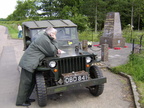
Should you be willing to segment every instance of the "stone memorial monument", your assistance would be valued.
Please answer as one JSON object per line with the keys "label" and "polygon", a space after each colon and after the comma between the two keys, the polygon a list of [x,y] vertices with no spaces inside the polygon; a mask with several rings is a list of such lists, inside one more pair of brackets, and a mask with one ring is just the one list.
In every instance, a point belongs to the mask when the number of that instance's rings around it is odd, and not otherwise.
{"label": "stone memorial monument", "polygon": [[106,19],[104,26],[104,32],[100,39],[100,43],[101,45],[104,44],[108,44],[110,48],[119,47],[124,47],[125,45],[125,40],[122,36],[121,24],[120,20],[120,16],[119,12],[111,12],[107,14]]}

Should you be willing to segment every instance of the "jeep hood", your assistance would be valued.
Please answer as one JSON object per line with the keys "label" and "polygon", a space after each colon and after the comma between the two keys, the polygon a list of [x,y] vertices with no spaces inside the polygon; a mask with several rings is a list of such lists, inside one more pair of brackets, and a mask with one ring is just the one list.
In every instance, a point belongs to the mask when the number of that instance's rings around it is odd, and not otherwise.
{"label": "jeep hood", "polygon": [[64,47],[62,48],[58,48],[61,50],[61,54],[59,54],[57,55],[61,58],[66,57],[76,56],[85,55],[89,55],[91,54],[87,52],[80,49],[79,50],[74,47]]}

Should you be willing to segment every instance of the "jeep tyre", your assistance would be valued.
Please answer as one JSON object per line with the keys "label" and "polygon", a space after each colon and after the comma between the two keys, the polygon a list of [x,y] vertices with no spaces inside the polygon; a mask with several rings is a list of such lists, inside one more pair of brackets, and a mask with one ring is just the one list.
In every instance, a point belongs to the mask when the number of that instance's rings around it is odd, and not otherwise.
{"label": "jeep tyre", "polygon": [[45,82],[44,77],[42,73],[36,73],[36,89],[38,101],[38,105],[41,107],[43,107],[47,105],[47,91]]}
{"label": "jeep tyre", "polygon": [[[104,89],[104,84],[99,84],[101,85],[90,86],[89,89],[90,93],[94,96],[98,96],[102,94]],[[95,78],[99,78],[103,77],[103,76],[102,72],[98,66],[91,66],[90,69],[90,76],[93,80]]]}

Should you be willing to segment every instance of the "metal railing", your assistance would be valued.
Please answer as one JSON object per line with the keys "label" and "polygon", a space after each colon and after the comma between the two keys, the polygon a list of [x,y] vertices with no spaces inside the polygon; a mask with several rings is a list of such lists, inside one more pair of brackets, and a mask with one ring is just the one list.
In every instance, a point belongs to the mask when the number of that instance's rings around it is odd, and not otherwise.
{"label": "metal railing", "polygon": [[132,39],[132,54],[135,53],[141,53],[142,51],[143,49],[144,51],[143,43],[144,45],[143,37],[144,35],[141,35],[139,39],[134,38],[136,39]]}

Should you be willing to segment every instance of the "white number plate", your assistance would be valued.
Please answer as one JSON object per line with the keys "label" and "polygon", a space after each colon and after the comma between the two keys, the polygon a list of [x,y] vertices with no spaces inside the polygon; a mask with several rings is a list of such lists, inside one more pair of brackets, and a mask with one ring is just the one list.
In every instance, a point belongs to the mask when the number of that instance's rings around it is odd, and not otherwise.
{"label": "white number plate", "polygon": [[64,80],[65,85],[66,84],[76,82],[88,80],[88,75],[77,75],[79,76],[75,76],[65,77]]}

